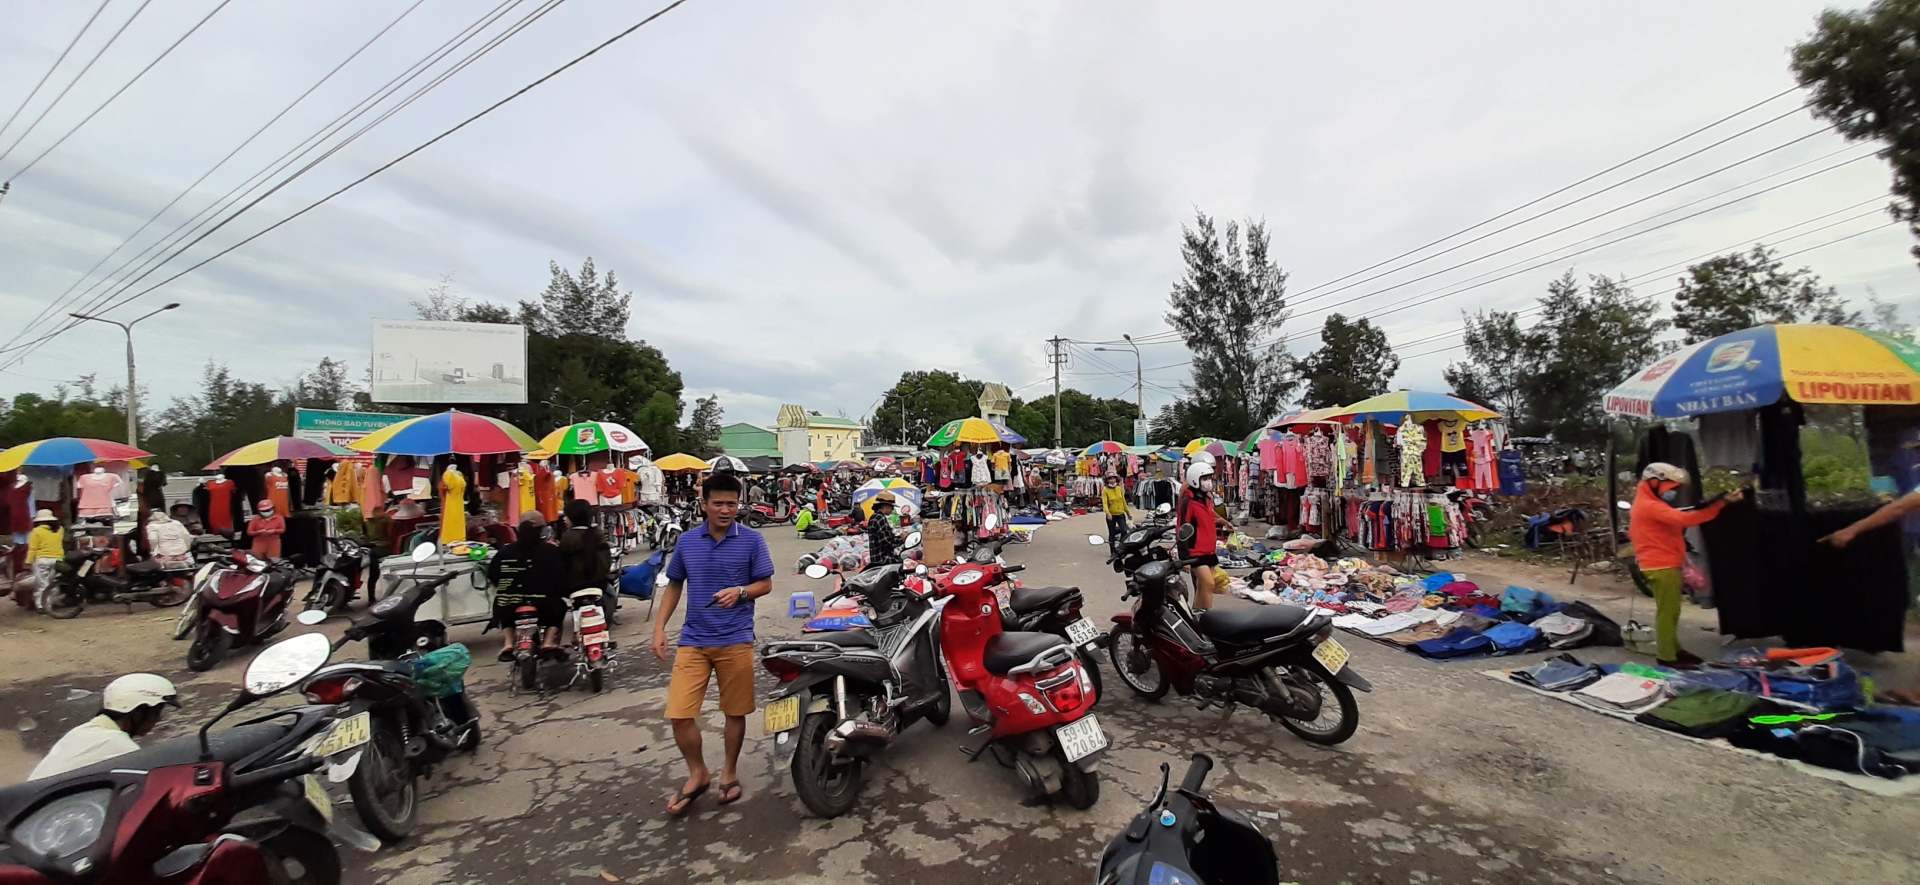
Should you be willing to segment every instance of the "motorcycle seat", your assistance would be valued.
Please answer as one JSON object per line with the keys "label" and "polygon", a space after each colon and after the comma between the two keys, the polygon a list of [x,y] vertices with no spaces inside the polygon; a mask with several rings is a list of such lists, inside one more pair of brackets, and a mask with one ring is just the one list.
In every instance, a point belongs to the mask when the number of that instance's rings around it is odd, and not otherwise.
{"label": "motorcycle seat", "polygon": [[989,639],[985,645],[982,662],[988,672],[995,675],[1005,675],[1014,668],[1027,663],[1036,656],[1053,647],[1066,644],[1061,638],[1052,634],[1029,632],[1001,632]]}
{"label": "motorcycle seat", "polygon": [[130,577],[138,577],[158,575],[163,571],[163,564],[154,560],[144,560],[130,563],[125,566],[125,572]]}
{"label": "motorcycle seat", "polygon": [[568,598],[578,603],[583,600],[589,601],[601,599],[604,593],[600,588],[584,588],[570,593]]}
{"label": "motorcycle seat", "polygon": [[845,631],[830,631],[810,634],[804,638],[809,640],[829,643],[845,648],[878,648],[878,642],[869,631],[861,630],[847,630]]}
{"label": "motorcycle seat", "polygon": [[1212,638],[1240,644],[1252,643],[1285,634],[1297,628],[1311,616],[1309,608],[1280,604],[1255,608],[1208,609],[1200,613],[1198,625],[1202,633]]}
{"label": "motorcycle seat", "polygon": [[1017,613],[1025,614],[1052,608],[1071,597],[1080,595],[1079,587],[1049,586],[1047,587],[1017,587],[1010,590],[1009,603],[1012,610]]}

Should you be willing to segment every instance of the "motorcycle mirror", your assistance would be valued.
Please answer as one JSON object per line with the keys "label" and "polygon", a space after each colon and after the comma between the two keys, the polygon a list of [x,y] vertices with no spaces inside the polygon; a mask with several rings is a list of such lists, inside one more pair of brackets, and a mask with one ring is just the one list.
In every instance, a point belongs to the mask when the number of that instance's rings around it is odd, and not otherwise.
{"label": "motorcycle mirror", "polygon": [[1100,536],[1096,535],[1088,535],[1087,539],[1090,546],[1101,546],[1106,544],[1106,540]]}
{"label": "motorcycle mirror", "polygon": [[808,577],[814,579],[820,579],[825,577],[829,574],[829,570],[825,566],[818,563],[814,563],[805,569],[804,574]]}
{"label": "motorcycle mirror", "polygon": [[424,542],[412,549],[410,557],[414,563],[421,563],[434,556],[437,551],[437,546],[430,542]]}
{"label": "motorcycle mirror", "polygon": [[1172,505],[1168,503],[1162,503],[1156,507],[1154,513],[1161,515],[1171,514],[1172,510]]}
{"label": "motorcycle mirror", "polygon": [[928,570],[925,564],[916,565],[915,573],[919,575],[925,575]]}
{"label": "motorcycle mirror", "polygon": [[992,531],[998,527],[999,523],[999,518],[997,513],[989,513],[985,518],[983,522],[983,527],[988,531]]}
{"label": "motorcycle mirror", "polygon": [[246,692],[255,697],[264,697],[277,693],[302,681],[320,669],[331,655],[331,642],[324,634],[308,633],[276,643],[257,654],[246,670],[243,682]]}
{"label": "motorcycle mirror", "polygon": [[328,616],[324,609],[311,609],[300,612],[295,618],[301,625],[312,626],[317,625],[325,621]]}
{"label": "motorcycle mirror", "polygon": [[918,532],[912,532],[907,535],[903,541],[903,546],[907,548],[911,548],[919,546],[921,542],[921,534]]}

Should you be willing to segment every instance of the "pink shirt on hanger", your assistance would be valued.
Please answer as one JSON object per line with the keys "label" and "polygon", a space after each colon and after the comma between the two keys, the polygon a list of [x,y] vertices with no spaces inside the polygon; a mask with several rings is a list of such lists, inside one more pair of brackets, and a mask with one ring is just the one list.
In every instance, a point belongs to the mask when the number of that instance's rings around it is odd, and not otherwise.
{"label": "pink shirt on hanger", "polygon": [[119,476],[109,473],[88,473],[76,477],[73,482],[77,499],[79,516],[109,516],[113,514],[113,492],[122,482]]}

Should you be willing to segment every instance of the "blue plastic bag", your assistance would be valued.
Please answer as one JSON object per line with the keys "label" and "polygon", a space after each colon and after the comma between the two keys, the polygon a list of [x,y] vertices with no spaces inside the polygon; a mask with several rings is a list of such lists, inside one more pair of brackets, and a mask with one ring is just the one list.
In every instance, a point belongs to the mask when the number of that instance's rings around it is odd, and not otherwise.
{"label": "blue plastic bag", "polygon": [[657,576],[663,568],[666,554],[662,551],[656,551],[647,560],[622,570],[620,578],[620,593],[624,596],[631,596],[641,599],[650,599],[654,591]]}

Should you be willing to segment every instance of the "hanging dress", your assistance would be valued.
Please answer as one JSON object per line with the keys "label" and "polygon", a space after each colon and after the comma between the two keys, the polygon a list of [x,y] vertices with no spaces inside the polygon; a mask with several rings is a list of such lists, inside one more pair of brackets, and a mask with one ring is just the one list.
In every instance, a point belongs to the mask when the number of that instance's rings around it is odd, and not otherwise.
{"label": "hanging dress", "polygon": [[465,492],[467,483],[464,477],[456,471],[449,471],[443,474],[441,485],[442,498],[441,503],[442,512],[439,543],[447,545],[467,540],[465,504]]}

